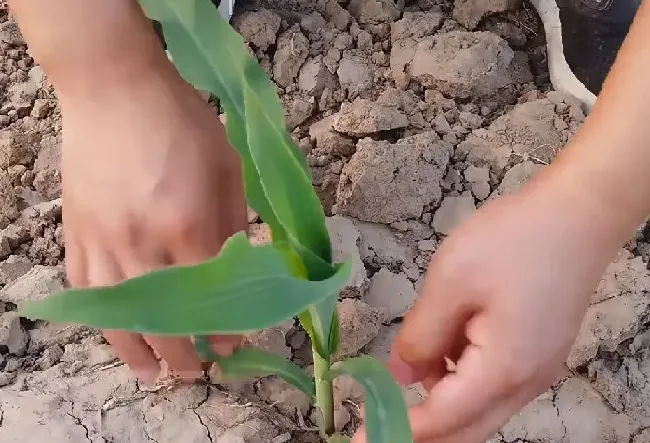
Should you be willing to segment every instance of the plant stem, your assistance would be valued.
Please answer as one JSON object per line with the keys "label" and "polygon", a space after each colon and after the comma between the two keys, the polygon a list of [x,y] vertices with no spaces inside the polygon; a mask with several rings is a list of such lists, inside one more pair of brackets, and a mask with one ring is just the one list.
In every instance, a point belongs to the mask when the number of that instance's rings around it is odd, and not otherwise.
{"label": "plant stem", "polygon": [[323,377],[330,368],[330,363],[329,358],[325,359],[321,357],[315,349],[313,351],[314,373],[316,392],[316,404],[321,411],[323,420],[323,430],[327,436],[334,434],[334,415],[333,392],[333,387],[331,379]]}

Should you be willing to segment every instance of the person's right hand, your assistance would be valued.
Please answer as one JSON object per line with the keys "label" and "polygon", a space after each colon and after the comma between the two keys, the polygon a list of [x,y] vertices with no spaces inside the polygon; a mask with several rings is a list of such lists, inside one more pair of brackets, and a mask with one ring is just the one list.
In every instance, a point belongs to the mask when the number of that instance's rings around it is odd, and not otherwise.
{"label": "person's right hand", "polygon": [[[524,406],[551,386],[564,371],[564,363],[577,334],[591,294],[597,285],[605,268],[620,246],[620,241],[602,216],[597,204],[592,205],[571,189],[541,181],[521,192],[488,203],[449,236],[434,255],[418,300],[407,315],[393,347],[390,365],[397,380],[406,384],[422,381],[429,394],[423,403],[410,409],[410,418],[416,443],[483,443]],[[447,372],[445,356],[457,364],[454,372]],[[360,443],[365,439],[362,431],[353,441]]]}
{"label": "person's right hand", "polygon": [[[157,69],[115,84],[110,92],[98,89],[95,94],[61,94],[63,121],[63,146],[62,177],[66,267],[69,280],[74,287],[110,285],[168,265],[199,263],[217,254],[223,242],[233,233],[247,229],[246,207],[239,158],[227,142],[224,130],[216,115],[192,88],[180,78],[160,49],[163,58]],[[144,382],[152,383],[160,373],[159,355],[175,373],[188,381],[200,376],[200,363],[189,337],[166,337],[146,336],[120,331],[103,331],[115,352]],[[240,336],[212,337],[215,352],[229,354],[242,341]]]}

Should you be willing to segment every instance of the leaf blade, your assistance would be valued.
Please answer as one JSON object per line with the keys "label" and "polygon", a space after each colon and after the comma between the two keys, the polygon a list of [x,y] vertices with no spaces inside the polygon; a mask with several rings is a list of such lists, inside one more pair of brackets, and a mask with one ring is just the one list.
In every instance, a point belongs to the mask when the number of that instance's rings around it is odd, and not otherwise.
{"label": "leaf blade", "polygon": [[247,126],[247,140],[251,155],[261,178],[262,187],[278,219],[293,242],[303,246],[326,262],[331,264],[332,256],[331,245],[325,221],[324,211],[312,185],[310,177],[304,171],[294,155],[284,127],[278,127],[264,106],[256,90],[263,88],[258,77],[253,73],[258,63],[250,59],[247,65],[246,80],[254,83],[244,84],[244,94],[246,121],[256,122]]}
{"label": "leaf blade", "polygon": [[[351,276],[351,266],[346,262],[329,280],[311,281],[294,277],[281,252],[271,245],[252,246],[243,232],[228,239],[217,257],[200,265],[167,268],[129,280],[115,286],[89,289],[75,289],[51,296],[37,302],[26,303],[22,308],[24,316],[58,322],[79,323],[103,329],[117,329],[159,335],[200,335],[245,333],[273,326],[304,311],[311,304],[318,303],[328,297]],[[282,294],[282,303],[277,303],[277,294]]]}
{"label": "leaf blade", "polygon": [[290,361],[278,355],[256,348],[240,348],[229,357],[217,356],[215,360],[219,366],[221,374],[221,380],[225,381],[256,376],[276,375],[300,390],[311,398],[315,398],[315,387],[313,379],[302,369]]}
{"label": "leaf blade", "polygon": [[335,363],[327,376],[334,377],[345,374],[352,377],[363,386],[366,396],[366,430],[368,443],[413,443],[413,438],[407,412],[407,406],[401,390],[384,364],[368,356],[362,356]]}
{"label": "leaf blade", "polygon": [[244,184],[247,202],[271,229],[272,237],[273,241],[283,241],[287,240],[287,236],[286,232],[278,220],[264,192],[261,182],[261,178],[250,154],[247,141],[245,124],[237,114],[228,107],[226,107],[227,120],[226,123],[226,129],[227,135],[231,143],[239,153],[242,161]]}

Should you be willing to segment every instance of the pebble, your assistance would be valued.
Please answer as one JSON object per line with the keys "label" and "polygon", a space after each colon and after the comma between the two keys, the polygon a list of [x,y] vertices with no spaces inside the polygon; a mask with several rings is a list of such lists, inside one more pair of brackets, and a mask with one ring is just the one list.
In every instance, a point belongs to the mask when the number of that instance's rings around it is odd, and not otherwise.
{"label": "pebble", "polygon": [[17,312],[12,311],[5,313],[0,316],[0,352],[4,348],[10,354],[21,357],[25,354],[29,340],[29,334],[23,327],[20,322],[20,317]]}

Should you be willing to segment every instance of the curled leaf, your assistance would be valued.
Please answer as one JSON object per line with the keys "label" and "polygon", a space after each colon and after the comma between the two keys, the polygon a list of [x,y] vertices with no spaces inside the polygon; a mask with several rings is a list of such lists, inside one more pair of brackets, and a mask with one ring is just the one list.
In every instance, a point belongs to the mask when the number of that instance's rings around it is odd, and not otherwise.
{"label": "curled leaf", "polygon": [[260,349],[252,348],[243,348],[236,351],[230,356],[226,357],[220,356],[216,356],[215,360],[219,365],[221,381],[226,381],[250,378],[256,376],[263,376],[274,375],[279,377],[300,390],[313,399],[315,395],[315,388],[313,379],[302,369],[290,361],[281,356]]}
{"label": "curled leaf", "polygon": [[407,406],[400,387],[398,386],[385,364],[368,356],[363,356],[335,363],[327,376],[333,378],[345,374],[349,375],[364,387],[366,398],[366,415],[367,443],[413,443],[413,438],[407,412]]}

